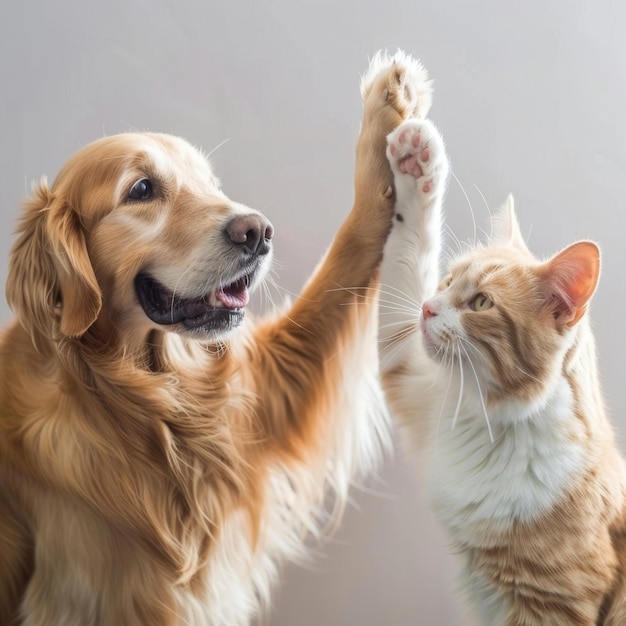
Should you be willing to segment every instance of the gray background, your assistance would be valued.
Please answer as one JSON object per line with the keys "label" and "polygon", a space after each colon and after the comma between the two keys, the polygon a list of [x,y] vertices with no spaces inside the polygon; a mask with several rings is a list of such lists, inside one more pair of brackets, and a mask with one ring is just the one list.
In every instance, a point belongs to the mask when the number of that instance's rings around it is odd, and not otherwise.
{"label": "gray background", "polygon": [[[277,282],[289,291],[298,291],[351,206],[354,146],[360,121],[359,77],[378,48],[403,49],[421,58],[437,82],[432,117],[443,131],[458,181],[452,179],[447,202],[448,223],[463,241],[474,238],[472,209],[479,227],[487,225],[488,209],[501,203],[509,191],[514,192],[522,226],[537,254],[548,255],[580,237],[596,239],[603,247],[603,275],[593,308],[606,393],[620,436],[626,427],[622,362],[626,341],[623,331],[624,287],[623,183],[626,166],[626,56],[626,4],[620,1],[543,0],[466,2],[462,0],[379,2],[372,0],[255,3],[176,0],[115,0],[108,2],[29,0],[3,3],[0,24],[0,283],[6,279],[6,261],[20,202],[34,180],[46,173],[52,179],[65,159],[79,147],[103,135],[126,130],[156,130],[179,134],[208,150],[229,139],[211,158],[229,196],[263,210],[276,226]],[[380,479],[354,495],[354,503],[338,535],[310,567],[289,566],[268,622],[273,626],[461,625],[463,616],[454,595],[453,564],[439,530],[431,518],[412,463],[400,454],[386,463]],[[0,301],[0,322],[11,318],[5,300]]]}

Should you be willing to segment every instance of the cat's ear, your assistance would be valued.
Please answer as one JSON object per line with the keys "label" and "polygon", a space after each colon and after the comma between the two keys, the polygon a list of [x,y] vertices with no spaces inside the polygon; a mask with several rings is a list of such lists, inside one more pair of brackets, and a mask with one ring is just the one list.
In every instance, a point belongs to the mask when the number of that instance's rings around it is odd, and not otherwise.
{"label": "cat's ear", "polygon": [[509,194],[503,206],[494,213],[491,218],[491,230],[490,245],[509,245],[514,247],[523,252],[529,253],[527,246],[521,233],[514,206],[514,199],[512,194]]}
{"label": "cat's ear", "polygon": [[600,250],[595,243],[588,241],[581,241],[571,245],[559,253],[541,267],[541,271],[546,301],[558,325],[570,327],[576,324],[586,311],[587,306],[597,287],[600,271]]}

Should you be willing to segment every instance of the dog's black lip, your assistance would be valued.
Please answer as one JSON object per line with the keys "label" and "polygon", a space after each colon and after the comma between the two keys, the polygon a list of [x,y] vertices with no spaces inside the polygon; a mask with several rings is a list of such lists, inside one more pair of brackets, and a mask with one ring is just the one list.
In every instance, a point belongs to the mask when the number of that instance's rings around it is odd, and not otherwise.
{"label": "dog's black lip", "polygon": [[[148,318],[160,325],[171,325],[182,324],[185,329],[196,331],[229,330],[239,325],[245,316],[244,309],[231,309],[211,306],[207,300],[208,295],[198,298],[183,298],[176,296],[151,276],[147,273],[140,273],[135,279],[135,289],[139,302]],[[253,271],[232,281],[234,283],[243,280],[248,286],[253,280]]]}

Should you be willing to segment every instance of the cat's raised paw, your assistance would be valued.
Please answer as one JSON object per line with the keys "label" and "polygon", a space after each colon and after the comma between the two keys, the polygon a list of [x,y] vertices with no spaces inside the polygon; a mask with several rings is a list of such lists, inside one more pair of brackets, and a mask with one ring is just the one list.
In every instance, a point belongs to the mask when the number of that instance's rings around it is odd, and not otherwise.
{"label": "cat's raised paw", "polygon": [[442,192],[446,182],[449,170],[448,162],[441,136],[436,128],[429,120],[409,119],[396,128],[387,138],[387,156],[394,174],[397,188],[410,185],[413,189],[417,180],[417,190],[426,195]]}

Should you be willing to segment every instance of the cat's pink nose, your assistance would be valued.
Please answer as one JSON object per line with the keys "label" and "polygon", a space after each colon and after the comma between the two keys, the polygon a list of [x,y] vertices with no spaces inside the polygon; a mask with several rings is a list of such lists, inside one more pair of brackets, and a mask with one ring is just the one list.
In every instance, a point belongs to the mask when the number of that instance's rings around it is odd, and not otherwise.
{"label": "cat's pink nose", "polygon": [[422,309],[422,313],[424,320],[437,316],[437,313],[433,305],[427,302],[423,304]]}

